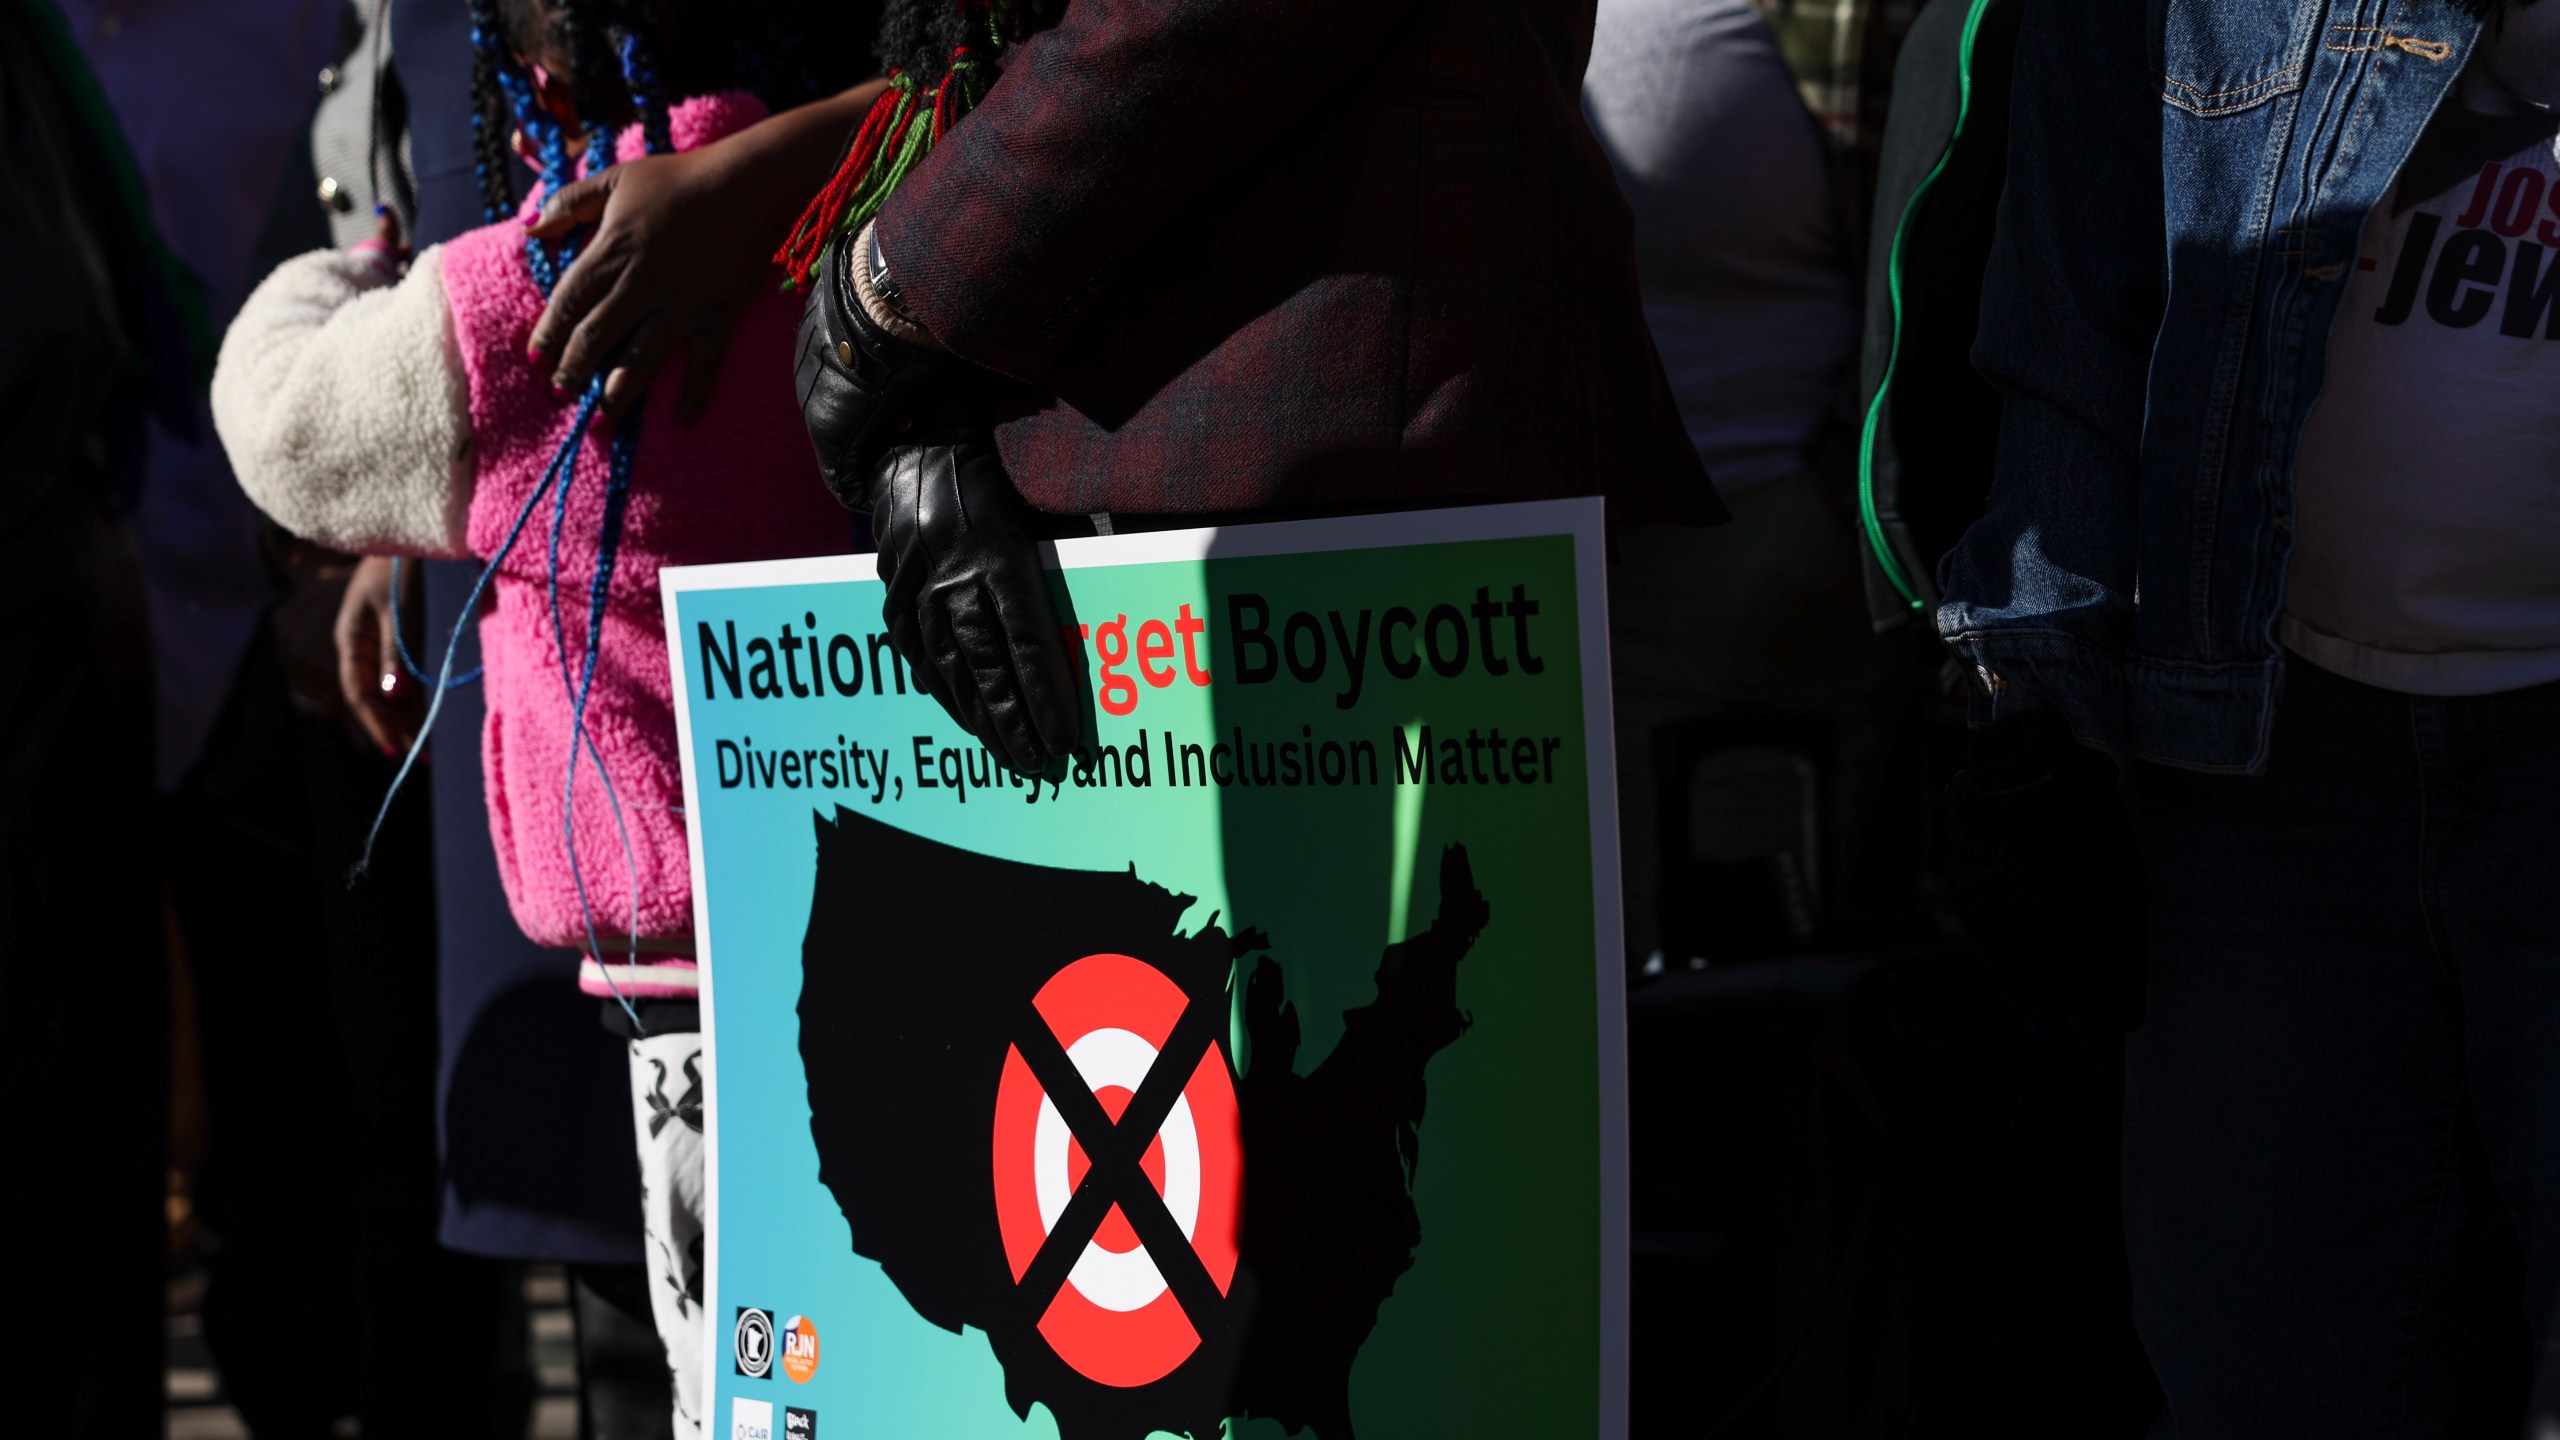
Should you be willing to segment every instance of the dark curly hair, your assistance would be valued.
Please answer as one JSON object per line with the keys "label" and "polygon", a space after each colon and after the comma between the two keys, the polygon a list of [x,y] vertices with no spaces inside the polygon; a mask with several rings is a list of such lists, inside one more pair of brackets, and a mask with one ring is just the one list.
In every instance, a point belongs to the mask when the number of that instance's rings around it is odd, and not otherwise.
{"label": "dark curly hair", "polygon": [[[861,42],[878,28],[879,3],[811,4],[801,0],[470,0],[475,59],[473,77],[475,160],[488,219],[513,213],[520,167],[513,163],[509,137],[525,118],[510,89],[523,78],[522,61],[534,61],[567,79],[579,119],[592,131],[638,119],[656,149],[666,148],[665,111],[685,99],[730,89],[752,92],[777,111],[847,87],[870,74]],[[527,133],[538,149],[545,137]]]}
{"label": "dark curly hair", "polygon": [[949,69],[955,53],[969,47],[996,53],[1038,28],[1063,7],[1063,0],[908,0],[889,0],[881,14],[874,51],[884,71],[911,75],[920,89],[931,90]]}

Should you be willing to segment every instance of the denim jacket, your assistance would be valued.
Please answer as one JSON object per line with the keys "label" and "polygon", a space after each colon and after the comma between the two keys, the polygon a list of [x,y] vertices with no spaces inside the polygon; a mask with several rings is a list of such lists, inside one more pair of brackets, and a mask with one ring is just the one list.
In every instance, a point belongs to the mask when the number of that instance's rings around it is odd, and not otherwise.
{"label": "denim jacket", "polygon": [[2293,470],[2306,420],[2322,390],[2330,325],[2358,256],[2361,229],[2470,55],[2482,22],[2440,0],[2031,0],[2017,54],[2009,174],[1973,358],[2004,397],[1996,470],[1987,509],[1941,565],[1940,633],[1973,670],[1977,724],[2038,708],[2056,711],[2082,741],[2119,753],[2205,770],[2254,771],[2264,766],[2282,668],[2277,631],[2293,527]]}

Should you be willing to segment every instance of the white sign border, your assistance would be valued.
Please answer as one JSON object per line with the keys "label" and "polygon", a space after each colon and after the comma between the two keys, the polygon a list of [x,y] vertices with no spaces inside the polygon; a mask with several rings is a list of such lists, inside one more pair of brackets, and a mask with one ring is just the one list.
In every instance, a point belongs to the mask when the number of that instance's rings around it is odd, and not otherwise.
{"label": "white sign border", "polygon": [[[1560,536],[1573,539],[1582,674],[1596,956],[1601,1171],[1600,1230],[1600,1440],[1624,1440],[1628,1433],[1630,1246],[1625,970],[1609,638],[1604,502],[1590,497],[1064,539],[1041,547],[1053,567],[1061,570]],[[692,679],[679,626],[677,596],[695,592],[878,579],[873,554],[842,555],[666,568],[660,574],[687,821],[704,1069],[704,1344],[701,1394],[707,1408],[717,1397],[718,1364],[731,1340],[718,1312],[719,1103],[710,915],[698,817],[702,813],[688,703]]]}

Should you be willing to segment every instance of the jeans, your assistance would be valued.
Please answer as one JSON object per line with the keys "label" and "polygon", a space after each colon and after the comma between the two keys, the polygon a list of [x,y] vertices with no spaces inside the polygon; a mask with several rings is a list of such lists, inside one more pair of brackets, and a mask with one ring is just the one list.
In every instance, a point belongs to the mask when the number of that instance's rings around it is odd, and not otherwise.
{"label": "jeans", "polygon": [[2181,1440],[2516,1435],[2537,1331],[2546,1335],[2560,1267],[2560,1034],[2560,685],[2480,697],[2412,697],[2366,687],[2288,657],[2269,766],[2262,778],[2142,768],[2134,778],[2151,892],[2146,1015],[2127,1048],[2125,1214],[2137,1326],[2169,1400],[2158,1432]]}

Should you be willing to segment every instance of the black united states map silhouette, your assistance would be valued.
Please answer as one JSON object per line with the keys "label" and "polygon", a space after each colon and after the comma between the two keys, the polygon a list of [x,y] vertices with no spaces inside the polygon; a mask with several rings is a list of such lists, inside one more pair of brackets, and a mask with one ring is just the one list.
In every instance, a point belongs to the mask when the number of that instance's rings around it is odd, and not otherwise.
{"label": "black united states map silhouette", "polygon": [[[941,845],[841,809],[816,823],[817,874],[803,957],[800,1039],[820,1175],[847,1219],[853,1251],[877,1263],[920,1317],[947,1330],[982,1330],[1006,1374],[1007,1402],[1018,1416],[1046,1405],[1065,1440],[1138,1440],[1154,1431],[1209,1438],[1226,1418],[1267,1418],[1324,1440],[1356,1440],[1349,1393],[1352,1365],[1424,1237],[1410,1185],[1419,1164],[1427,1063],[1469,1028],[1455,996],[1458,967],[1492,917],[1460,845],[1440,856],[1440,909],[1431,927],[1379,955],[1376,999],[1345,1013],[1343,1036],[1320,1064],[1296,1074],[1300,1027],[1264,933],[1177,929],[1192,901],[1136,875],[1030,866]],[[1245,1172],[1239,1270],[1224,1297],[1203,1282],[1173,1285],[1202,1343],[1180,1367],[1153,1385],[1120,1389],[1088,1381],[1057,1359],[1035,1327],[1054,1290],[1036,1263],[1018,1287],[1001,1247],[987,1162],[996,1091],[1008,1047],[1039,1021],[1030,999],[1059,968],[1098,952],[1136,956],[1173,979],[1192,1005],[1165,1052],[1187,1073],[1205,1043],[1226,1055],[1230,984],[1241,984],[1251,1069],[1237,1078]]]}

